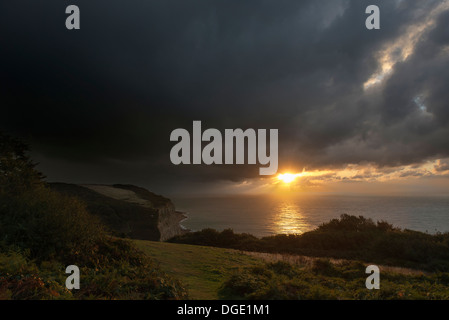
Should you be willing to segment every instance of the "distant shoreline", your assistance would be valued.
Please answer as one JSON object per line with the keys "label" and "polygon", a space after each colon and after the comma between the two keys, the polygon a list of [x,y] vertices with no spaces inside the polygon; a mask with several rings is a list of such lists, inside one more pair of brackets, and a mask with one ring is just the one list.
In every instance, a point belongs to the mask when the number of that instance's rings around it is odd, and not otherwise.
{"label": "distant shoreline", "polygon": [[188,213],[186,212],[176,210],[175,213],[179,214],[178,215],[178,223],[181,228],[182,229],[187,232],[190,232],[191,230],[181,224],[184,221],[188,219]]}

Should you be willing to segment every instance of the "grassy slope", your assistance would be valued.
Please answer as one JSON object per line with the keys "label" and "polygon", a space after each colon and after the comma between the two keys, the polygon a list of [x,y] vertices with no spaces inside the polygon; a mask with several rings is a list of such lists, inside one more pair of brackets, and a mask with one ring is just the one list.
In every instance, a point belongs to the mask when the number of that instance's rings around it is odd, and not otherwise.
{"label": "grassy slope", "polygon": [[[364,285],[367,276],[365,272],[366,264],[354,261],[335,260],[329,265],[325,260],[302,257],[302,261],[294,261],[286,260],[290,255],[265,254],[261,256],[253,256],[236,250],[222,248],[141,240],[134,240],[138,248],[159,263],[162,271],[182,281],[189,293],[189,299],[198,299],[213,300],[222,298],[226,299],[243,299],[246,295],[228,291],[232,289],[251,288],[247,298],[256,299],[396,299],[448,299],[449,291],[449,274],[427,274],[413,270],[399,268],[381,267],[382,290],[367,290]],[[283,272],[283,265],[272,264],[278,261],[285,261],[291,264],[287,273]],[[221,297],[218,292],[221,287],[226,284],[224,294],[228,296]],[[290,270],[295,272],[296,276],[290,274]],[[264,277],[269,273],[271,277]]]}
{"label": "grassy slope", "polygon": [[138,247],[148,255],[158,261],[162,270],[182,281],[187,287],[191,299],[218,299],[217,291],[221,285],[233,272],[242,266],[250,266],[259,264],[263,260],[246,255],[234,250],[210,247],[149,241],[139,240],[134,240]]}

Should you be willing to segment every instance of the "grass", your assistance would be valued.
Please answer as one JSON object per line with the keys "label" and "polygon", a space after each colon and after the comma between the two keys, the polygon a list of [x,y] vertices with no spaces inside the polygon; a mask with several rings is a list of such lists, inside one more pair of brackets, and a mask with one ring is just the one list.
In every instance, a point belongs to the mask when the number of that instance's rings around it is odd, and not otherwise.
{"label": "grass", "polygon": [[[253,257],[260,258],[269,263],[283,262],[294,265],[300,266],[304,266],[309,268],[313,267],[315,261],[322,259],[322,258],[299,255],[274,253],[268,253],[245,251],[244,253]],[[393,273],[412,276],[419,275],[428,275],[432,273],[424,271],[423,270],[406,268],[395,266],[378,265],[381,272]],[[335,265],[342,265],[347,263],[352,260],[338,259],[327,258],[331,263]],[[365,263],[365,265],[371,265],[375,263]]]}
{"label": "grass", "polygon": [[160,263],[160,268],[168,274],[180,280],[187,287],[190,299],[214,300],[220,298],[218,293],[222,283],[243,266],[247,267],[259,265],[262,260],[239,252],[235,250],[202,246],[169,243],[140,240],[135,240],[137,247],[153,259]]}
{"label": "grass", "polygon": [[190,299],[214,300],[219,299],[254,299],[258,300],[285,299],[335,299],[339,300],[392,299],[429,299],[444,300],[449,298],[449,273],[427,273],[422,271],[381,265],[381,290],[367,290],[365,286],[367,264],[359,261],[316,258],[284,254],[265,254],[206,246],[135,240],[136,246],[159,264],[160,269],[167,274],[180,280],[187,289]]}

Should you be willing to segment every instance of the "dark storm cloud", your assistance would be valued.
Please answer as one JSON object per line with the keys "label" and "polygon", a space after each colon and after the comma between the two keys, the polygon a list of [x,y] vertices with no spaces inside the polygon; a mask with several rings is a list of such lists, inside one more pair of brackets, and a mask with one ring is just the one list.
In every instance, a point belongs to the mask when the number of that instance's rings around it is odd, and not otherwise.
{"label": "dark storm cloud", "polygon": [[[379,68],[378,51],[405,33],[408,27],[420,21],[443,1],[362,1],[358,0],[298,1],[117,1],[74,1],[81,8],[81,31],[67,31],[64,25],[66,4],[55,0],[42,3],[21,0],[0,4],[0,27],[3,42],[0,79],[1,127],[30,141],[47,174],[55,179],[112,180],[145,181],[169,177],[187,181],[225,179],[236,181],[259,174],[257,167],[237,166],[172,166],[169,161],[170,142],[169,135],[173,129],[183,127],[191,130],[192,120],[202,120],[204,127],[227,128],[278,128],[280,136],[280,166],[316,168],[343,165],[349,163],[372,162],[384,166],[418,162],[434,156],[449,156],[448,59],[448,13],[437,15],[435,25],[423,35],[410,57],[395,65],[392,75],[375,89],[365,91],[363,85]],[[381,9],[381,30],[369,31],[365,28],[365,7],[377,3]]]}

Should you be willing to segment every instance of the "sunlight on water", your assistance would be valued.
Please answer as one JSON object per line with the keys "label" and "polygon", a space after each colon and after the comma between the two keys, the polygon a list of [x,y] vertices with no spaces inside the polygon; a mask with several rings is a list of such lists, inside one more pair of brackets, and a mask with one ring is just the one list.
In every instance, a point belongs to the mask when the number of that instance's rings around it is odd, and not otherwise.
{"label": "sunlight on water", "polygon": [[378,221],[385,220],[397,227],[432,233],[439,232],[449,232],[449,197],[425,197],[341,196],[315,196],[311,195],[301,196],[284,195],[275,197],[259,196],[246,196],[206,198],[177,198],[175,203],[178,210],[188,212],[188,218],[181,225],[194,231],[200,230],[204,228],[213,228],[221,231],[227,228],[231,228],[238,233],[246,232],[260,237],[276,234],[300,234],[312,230],[321,224],[340,217],[341,214],[360,215]]}
{"label": "sunlight on water", "polygon": [[273,234],[300,234],[310,229],[310,225],[306,221],[305,216],[301,212],[301,208],[292,202],[282,202],[275,210],[275,214],[273,218]]}

